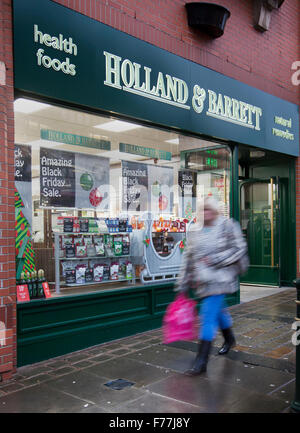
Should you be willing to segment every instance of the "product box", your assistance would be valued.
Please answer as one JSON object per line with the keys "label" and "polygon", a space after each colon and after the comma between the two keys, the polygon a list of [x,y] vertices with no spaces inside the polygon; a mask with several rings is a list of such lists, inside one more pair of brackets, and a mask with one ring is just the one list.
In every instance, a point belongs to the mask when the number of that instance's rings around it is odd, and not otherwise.
{"label": "product box", "polygon": [[99,244],[95,245],[95,251],[97,256],[105,256],[105,252],[104,245],[103,243],[101,244]]}
{"label": "product box", "polygon": [[104,265],[103,266],[103,280],[108,281],[110,278],[110,266],[106,264]]}
{"label": "product box", "polygon": [[66,270],[65,273],[66,284],[75,284],[76,282],[76,275],[75,270]]}
{"label": "product box", "polygon": [[85,282],[88,283],[93,282],[94,274],[93,269],[87,268],[85,272]]}
{"label": "product box", "polygon": [[128,219],[119,219],[119,232],[126,232],[128,223]]}
{"label": "product box", "polygon": [[84,284],[85,282],[85,274],[87,266],[83,264],[80,264],[76,266],[76,271],[75,269],[76,275],[76,284]]}
{"label": "product box", "polygon": [[69,233],[73,232],[73,218],[64,218],[63,225],[64,232]]}
{"label": "product box", "polygon": [[91,218],[89,219],[88,220],[88,231],[91,233],[98,233],[99,229],[98,228],[98,220],[95,218]]}
{"label": "product box", "polygon": [[95,264],[93,270],[93,277],[95,282],[101,282],[103,280],[104,266],[103,264]]}
{"label": "product box", "polygon": [[84,218],[80,218],[79,221],[80,227],[80,231],[81,233],[85,233],[89,232],[89,220]]}
{"label": "product box", "polygon": [[123,236],[123,255],[129,255],[130,253],[130,242],[129,235],[125,236]]}
{"label": "product box", "polygon": [[66,245],[65,249],[66,257],[67,258],[74,258],[75,256],[75,245]]}
{"label": "product box", "polygon": [[87,246],[85,245],[76,245],[76,257],[86,257],[87,255]]}
{"label": "product box", "polygon": [[110,269],[110,279],[113,280],[118,280],[119,269],[119,265],[116,261],[115,263],[112,263]]}
{"label": "product box", "polygon": [[114,242],[114,255],[117,256],[121,256],[123,251],[123,248],[122,237],[115,237]]}

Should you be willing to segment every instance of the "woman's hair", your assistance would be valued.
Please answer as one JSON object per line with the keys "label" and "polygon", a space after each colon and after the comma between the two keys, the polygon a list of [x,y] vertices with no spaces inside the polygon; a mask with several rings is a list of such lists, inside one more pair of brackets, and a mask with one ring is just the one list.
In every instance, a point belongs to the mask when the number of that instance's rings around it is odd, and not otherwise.
{"label": "woman's hair", "polygon": [[215,198],[211,196],[206,196],[204,200],[203,209],[206,208],[208,208],[215,211],[215,212],[219,213],[220,208],[219,207],[219,203]]}

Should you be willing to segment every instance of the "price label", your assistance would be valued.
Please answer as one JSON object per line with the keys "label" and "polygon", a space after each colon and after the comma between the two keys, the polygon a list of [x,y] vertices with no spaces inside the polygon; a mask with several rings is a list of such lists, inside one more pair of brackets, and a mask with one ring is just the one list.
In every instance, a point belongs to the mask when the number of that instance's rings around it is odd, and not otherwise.
{"label": "price label", "polygon": [[44,292],[46,298],[50,298],[51,296],[50,289],[48,283],[49,282],[45,282],[42,284]]}
{"label": "price label", "polygon": [[25,283],[25,285],[17,285],[17,301],[19,302],[30,301],[29,290],[28,292],[28,287]]}

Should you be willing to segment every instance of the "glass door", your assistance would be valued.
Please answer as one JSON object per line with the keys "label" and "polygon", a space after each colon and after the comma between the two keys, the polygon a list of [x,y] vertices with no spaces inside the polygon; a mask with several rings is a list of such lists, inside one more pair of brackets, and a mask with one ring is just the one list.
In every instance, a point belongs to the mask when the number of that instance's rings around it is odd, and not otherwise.
{"label": "glass door", "polygon": [[280,286],[280,253],[279,218],[280,216],[278,178],[272,177],[269,179],[251,179],[240,183],[240,221],[242,229],[248,244],[248,249],[250,261],[250,266],[247,274],[241,278],[241,282],[247,283]]}

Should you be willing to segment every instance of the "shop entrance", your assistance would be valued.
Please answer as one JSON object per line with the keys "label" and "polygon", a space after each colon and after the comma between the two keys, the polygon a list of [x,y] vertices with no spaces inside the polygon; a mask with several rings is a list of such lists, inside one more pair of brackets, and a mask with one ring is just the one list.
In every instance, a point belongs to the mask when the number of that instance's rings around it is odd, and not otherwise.
{"label": "shop entrance", "polygon": [[280,243],[280,229],[279,231],[280,217],[279,188],[279,178],[272,178],[268,179],[253,179],[240,182],[240,220],[242,229],[248,244],[248,250],[251,266],[247,275],[241,278],[241,282],[258,282],[269,285],[280,285],[280,263],[279,259]]}
{"label": "shop entrance", "polygon": [[240,279],[241,283],[274,286],[291,286],[295,275],[296,252],[295,239],[295,178],[294,159],[273,152],[260,150],[241,146],[239,150],[239,213],[241,227],[247,241],[250,261],[249,271]]}

